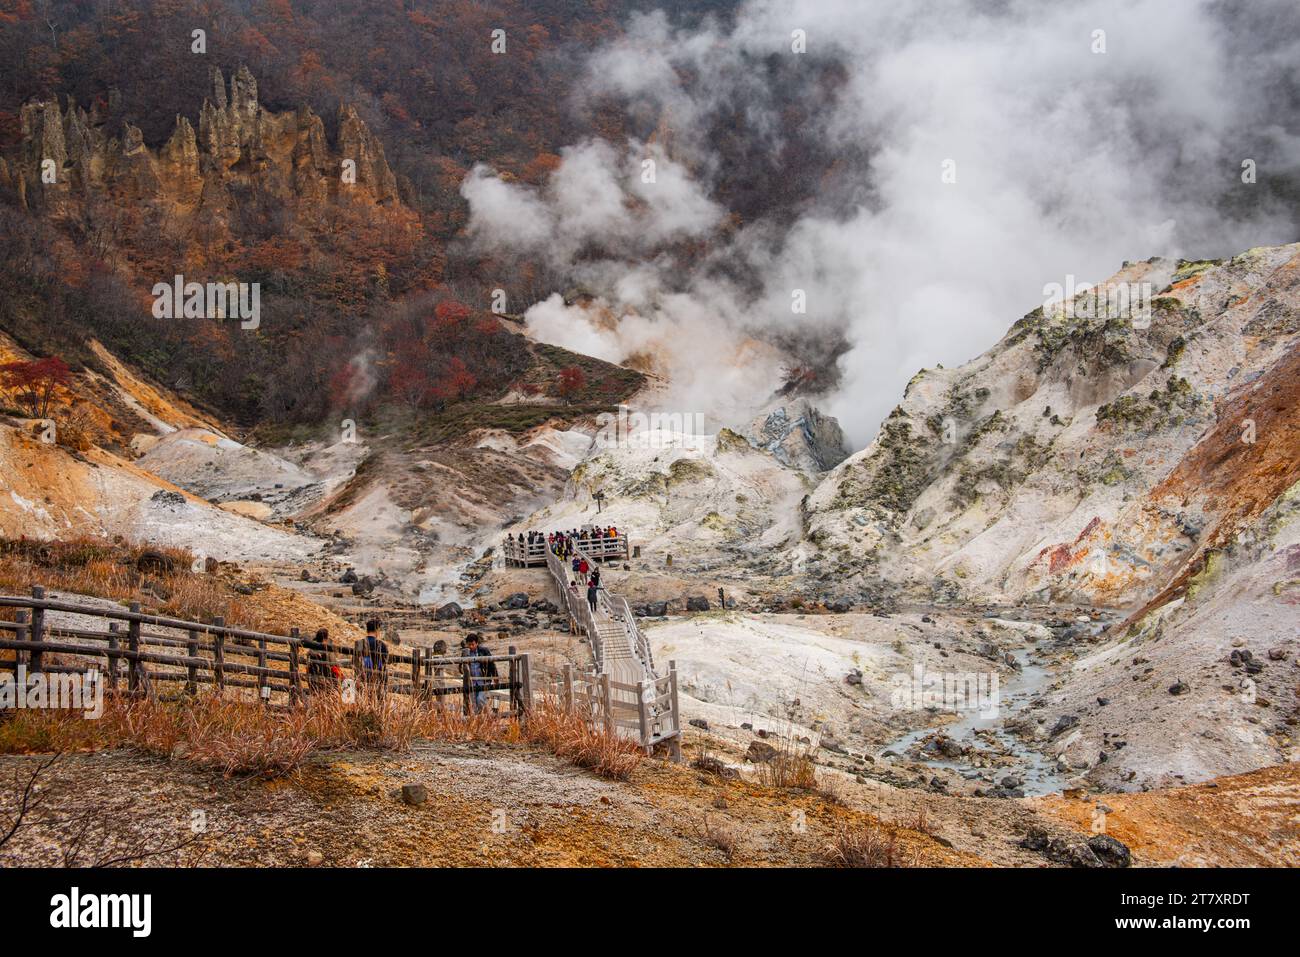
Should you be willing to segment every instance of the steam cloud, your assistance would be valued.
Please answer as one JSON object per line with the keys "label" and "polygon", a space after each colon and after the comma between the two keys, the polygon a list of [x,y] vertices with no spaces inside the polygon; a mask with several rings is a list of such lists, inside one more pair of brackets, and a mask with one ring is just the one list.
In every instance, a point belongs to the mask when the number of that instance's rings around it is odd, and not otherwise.
{"label": "steam cloud", "polygon": [[[528,319],[539,336],[613,360],[653,351],[671,378],[675,405],[741,421],[772,397],[781,359],[754,339],[843,333],[852,348],[841,358],[842,384],[823,404],[840,419],[854,447],[863,447],[918,368],[963,362],[991,345],[1016,318],[1043,302],[1043,286],[1069,275],[1100,283],[1128,260],[1158,256],[1219,256],[1297,238],[1295,223],[1266,182],[1297,174],[1300,31],[1289,0],[1241,4],[1159,0],[1094,0],[1057,4],[953,0],[916,4],[830,0],[750,0],[725,27],[714,20],[684,31],[661,12],[634,17],[623,40],[591,54],[585,87],[592,95],[617,96],[634,115],[657,118],[672,134],[617,150],[598,140],[573,145],[543,190],[504,182],[481,166],[464,183],[474,241],[487,250],[541,255],[602,297],[596,309],[567,306],[556,296],[531,308]],[[794,30],[806,30],[808,57],[842,64],[846,77],[800,134],[863,162],[786,226],[760,220],[733,229],[712,193],[720,164],[708,137],[709,118],[736,105],[776,145],[775,99],[753,64],[773,55],[790,56]],[[686,271],[668,249],[684,242],[708,249]],[[1241,162],[1255,160],[1260,183],[1242,183]],[[795,289],[808,293],[807,315],[791,312]],[[640,180],[645,159],[655,160],[656,182]],[[940,181],[946,160],[955,162],[956,184]],[[1097,30],[1105,30],[1105,53],[1093,53]],[[759,282],[719,277],[744,273]]]}

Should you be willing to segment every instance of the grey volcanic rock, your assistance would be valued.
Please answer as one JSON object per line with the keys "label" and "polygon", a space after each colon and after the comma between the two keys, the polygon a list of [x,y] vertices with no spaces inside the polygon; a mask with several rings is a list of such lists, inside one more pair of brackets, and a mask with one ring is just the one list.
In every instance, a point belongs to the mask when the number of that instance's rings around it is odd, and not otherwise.
{"label": "grey volcanic rock", "polygon": [[807,398],[799,397],[784,402],[766,411],[753,420],[746,431],[746,438],[757,447],[766,450],[785,465],[813,472],[823,472],[832,469],[847,457],[843,433],[837,421],[816,409]]}

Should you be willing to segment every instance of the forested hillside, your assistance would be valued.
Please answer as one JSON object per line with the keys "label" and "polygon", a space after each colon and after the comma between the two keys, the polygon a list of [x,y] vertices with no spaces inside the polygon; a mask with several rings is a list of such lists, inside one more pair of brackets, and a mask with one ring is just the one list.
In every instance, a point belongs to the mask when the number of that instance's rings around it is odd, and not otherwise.
{"label": "forested hillside", "polygon": [[[467,3],[253,3],[174,0],[112,4],[8,0],[0,5],[0,53],[7,65],[0,100],[0,278],[6,289],[0,325],[34,354],[60,354],[76,369],[96,360],[85,344],[92,335],[160,381],[238,423],[314,423],[337,413],[363,412],[382,399],[416,409],[505,392],[527,370],[519,338],[489,314],[491,290],[505,289],[509,311],[519,311],[561,283],[526,263],[492,269],[460,250],[457,238],[467,217],[459,182],[480,161],[524,182],[538,182],[559,163],[559,148],[583,136],[624,137],[632,123],[614,107],[574,107],[575,57],[618,32],[622,17],[644,4],[622,0]],[[256,331],[205,319],[159,322],[150,318],[151,288],[179,274],[194,280],[260,284],[262,320]],[[338,188],[337,165],[351,154],[365,155],[357,191]],[[57,158],[57,181],[42,182],[42,161]],[[505,55],[492,51],[494,30],[505,30]]]}

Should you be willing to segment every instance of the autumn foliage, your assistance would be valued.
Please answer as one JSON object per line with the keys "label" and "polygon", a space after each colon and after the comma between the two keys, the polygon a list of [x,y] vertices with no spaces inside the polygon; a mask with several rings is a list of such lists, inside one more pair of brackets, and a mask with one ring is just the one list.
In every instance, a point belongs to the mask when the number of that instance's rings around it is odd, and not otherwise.
{"label": "autumn foliage", "polygon": [[557,390],[560,396],[567,401],[571,399],[586,386],[586,376],[578,366],[571,366],[562,370],[559,374],[557,384]]}
{"label": "autumn foliage", "polygon": [[33,418],[47,418],[59,388],[69,386],[71,379],[69,367],[60,357],[51,357],[29,361],[15,361],[0,366],[0,388],[9,399],[16,402]]}
{"label": "autumn foliage", "polygon": [[374,387],[365,388],[356,370],[356,359],[334,375],[330,396],[336,409],[361,412],[386,399],[414,413],[485,395],[497,395],[531,363],[523,338],[506,330],[493,316],[479,314],[455,298],[434,296],[392,306],[380,324],[378,336],[380,347]]}

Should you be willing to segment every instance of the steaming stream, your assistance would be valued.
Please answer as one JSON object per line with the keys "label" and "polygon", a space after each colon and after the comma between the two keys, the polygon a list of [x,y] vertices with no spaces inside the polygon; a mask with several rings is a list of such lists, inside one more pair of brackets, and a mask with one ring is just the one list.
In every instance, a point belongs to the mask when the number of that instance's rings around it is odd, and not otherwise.
{"label": "steaming stream", "polygon": [[930,767],[949,769],[965,776],[976,775],[989,769],[976,767],[960,758],[952,759],[931,756],[932,752],[920,751],[919,756],[909,753],[910,749],[928,736],[938,733],[946,735],[962,745],[988,750],[976,732],[987,732],[1017,760],[1016,765],[995,769],[994,780],[1013,774],[1023,780],[1021,788],[1026,796],[1036,796],[1060,791],[1069,785],[1052,758],[1030,748],[1001,726],[1019,712],[1053,680],[1048,668],[1029,659],[1032,648],[1021,648],[1011,653],[1022,668],[999,685],[999,715],[987,719],[977,710],[968,711],[957,721],[941,728],[925,727],[911,731],[886,746],[883,750],[891,750],[904,757]]}

